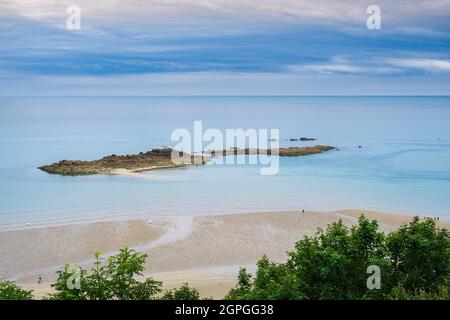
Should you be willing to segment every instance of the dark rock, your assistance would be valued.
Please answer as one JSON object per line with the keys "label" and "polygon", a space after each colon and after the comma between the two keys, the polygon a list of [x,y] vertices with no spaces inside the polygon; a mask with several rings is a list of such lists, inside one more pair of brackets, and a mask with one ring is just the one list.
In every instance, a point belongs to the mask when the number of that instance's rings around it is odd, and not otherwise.
{"label": "dark rock", "polygon": [[315,141],[318,139],[314,138],[302,137],[298,139],[301,141]]}

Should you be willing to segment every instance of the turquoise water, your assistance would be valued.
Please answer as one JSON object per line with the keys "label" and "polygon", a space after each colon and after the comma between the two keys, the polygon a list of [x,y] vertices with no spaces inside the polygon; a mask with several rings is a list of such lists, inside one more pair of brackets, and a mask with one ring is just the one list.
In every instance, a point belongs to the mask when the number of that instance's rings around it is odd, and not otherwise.
{"label": "turquoise water", "polygon": [[[301,209],[314,210],[333,210],[359,208],[450,217],[450,97],[122,97],[4,98],[0,99],[0,229],[23,227],[28,222],[39,225],[95,220],[174,215]],[[261,176],[257,165],[209,165],[185,169],[173,169],[148,172],[141,177],[111,176],[62,177],[41,172],[35,167],[63,159],[95,159],[112,153],[123,154],[140,152],[162,145],[174,145],[169,136],[175,128],[192,129],[194,120],[202,120],[205,128],[280,128],[281,145],[305,146],[305,142],[285,142],[286,138],[306,136],[318,138],[317,143],[336,146],[340,150],[306,157],[281,158],[279,174],[274,176]]]}

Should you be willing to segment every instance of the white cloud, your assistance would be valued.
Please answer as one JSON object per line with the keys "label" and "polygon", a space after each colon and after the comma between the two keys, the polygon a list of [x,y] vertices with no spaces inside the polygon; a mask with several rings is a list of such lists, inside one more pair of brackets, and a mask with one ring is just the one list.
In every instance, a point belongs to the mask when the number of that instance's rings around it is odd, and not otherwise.
{"label": "white cloud", "polygon": [[397,67],[418,69],[430,72],[450,72],[450,61],[446,60],[432,59],[387,59],[387,63]]}
{"label": "white cloud", "polygon": [[374,58],[365,60],[351,61],[348,58],[340,56],[334,56],[328,62],[324,63],[312,64],[292,65],[285,67],[286,71],[295,73],[310,72],[314,73],[347,74],[365,74],[380,75],[385,74],[385,75],[397,73],[401,70],[400,69],[386,65],[377,63],[378,59]]}
{"label": "white cloud", "polygon": [[321,73],[358,73],[362,71],[363,71],[361,67],[351,65],[341,64],[309,64],[311,65],[297,66],[293,66],[292,65],[291,70],[296,71],[300,71],[304,70],[316,72]]}
{"label": "white cloud", "polygon": [[329,62],[316,64],[289,65],[284,69],[288,72],[299,73],[305,72],[320,73],[329,73],[334,74],[338,73],[351,74],[367,74],[378,75],[401,74],[415,69],[433,73],[445,73],[450,72],[450,61],[448,60],[425,58],[391,58],[381,59],[377,57],[372,57],[366,60],[361,60],[351,61],[348,59],[337,56],[332,58]]}
{"label": "white cloud", "polygon": [[409,26],[405,27],[399,27],[394,29],[393,31],[409,35],[417,36],[434,37],[448,37],[450,36],[448,33],[431,29],[432,28],[428,28],[413,26]]}
{"label": "white cloud", "polygon": [[[366,8],[374,1],[364,0],[349,0],[345,1],[325,0],[104,0],[100,1],[84,0],[75,1],[71,0],[1,0],[0,5],[0,14],[10,15],[14,14],[32,19],[50,19],[66,17],[66,9],[69,5],[76,4],[82,8],[82,12],[91,19],[126,21],[132,22],[138,19],[146,18],[147,23],[175,21],[181,19],[203,20],[242,19],[248,22],[256,20],[277,19],[284,21],[298,22],[307,21],[319,21],[327,23],[336,21],[364,23],[367,17]],[[381,7],[382,17],[392,21],[408,19],[418,24],[417,18],[443,14],[450,10],[450,1],[408,0],[391,1],[387,0],[380,0],[376,3]]]}

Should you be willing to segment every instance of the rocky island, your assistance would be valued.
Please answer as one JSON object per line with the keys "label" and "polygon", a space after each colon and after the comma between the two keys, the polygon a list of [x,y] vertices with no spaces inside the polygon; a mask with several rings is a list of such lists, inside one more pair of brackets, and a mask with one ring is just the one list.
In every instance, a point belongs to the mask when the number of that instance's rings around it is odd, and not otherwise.
{"label": "rocky island", "polygon": [[269,155],[278,153],[279,156],[302,156],[321,153],[327,151],[335,149],[336,148],[331,146],[315,145],[317,146],[299,147],[287,147],[276,149],[271,149],[243,148],[236,148],[227,149],[219,151],[211,151],[210,154],[211,156],[224,155],[237,155],[260,154],[267,154]]}
{"label": "rocky island", "polygon": [[[165,148],[161,149],[154,149],[148,152],[130,155],[112,155],[104,157],[98,160],[89,161],[73,160],[62,160],[56,163],[39,167],[39,169],[52,174],[69,175],[81,175],[104,174],[119,173],[123,170],[134,172],[165,168],[170,168],[184,166],[186,165],[182,163],[174,163],[172,160],[172,148]],[[190,157],[192,164],[201,164],[206,161],[205,157],[189,155],[179,152],[179,156]]]}
{"label": "rocky island", "polygon": [[130,155],[112,155],[104,157],[98,160],[87,161],[77,160],[63,160],[49,165],[45,165],[37,168],[48,173],[64,175],[82,175],[105,174],[119,174],[129,172],[135,172],[167,168],[184,167],[182,166],[204,164],[214,157],[226,155],[268,154],[274,154],[278,153],[279,156],[303,156],[312,154],[316,154],[335,149],[335,147],[318,145],[308,147],[291,147],[275,149],[240,148],[236,148],[214,151],[205,151],[202,156],[196,155],[190,155],[177,150],[179,157],[184,157],[184,161],[176,163],[172,159],[172,153],[174,150],[170,148],[156,149],[146,152]]}

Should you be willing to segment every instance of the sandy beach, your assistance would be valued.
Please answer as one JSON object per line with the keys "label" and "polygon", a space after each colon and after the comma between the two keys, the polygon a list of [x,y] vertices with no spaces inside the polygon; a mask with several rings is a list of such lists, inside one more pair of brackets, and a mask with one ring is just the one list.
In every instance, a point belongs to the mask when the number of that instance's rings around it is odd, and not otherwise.
{"label": "sandy beach", "polygon": [[[379,221],[381,230],[388,232],[409,221],[411,217],[398,214],[359,210],[347,210],[336,212],[269,212],[204,216],[188,216],[155,218],[150,221],[146,220],[115,221],[75,224],[34,228],[30,227],[19,230],[5,231],[0,232],[0,278],[16,281],[25,287],[35,290],[35,295],[40,298],[50,291],[49,284],[55,280],[55,272],[66,263],[78,263],[89,269],[96,251],[101,251],[107,256],[116,253],[119,248],[126,245],[148,254],[146,269],[146,276],[150,275],[164,283],[165,288],[177,287],[184,282],[198,288],[203,297],[222,298],[230,288],[234,285],[239,266],[245,266],[251,271],[255,271],[255,262],[264,255],[279,262],[286,260],[286,252],[292,249],[295,242],[304,236],[314,234],[318,228],[324,228],[330,223],[341,218],[346,225],[355,224],[360,214]],[[439,225],[449,228],[449,222],[440,221]],[[37,278],[42,276],[42,284],[37,284]]]}

